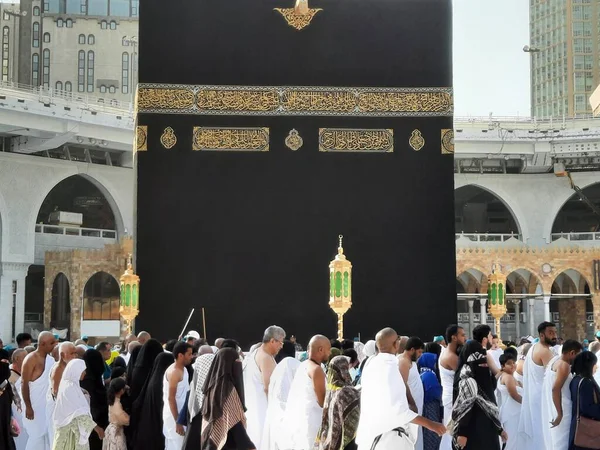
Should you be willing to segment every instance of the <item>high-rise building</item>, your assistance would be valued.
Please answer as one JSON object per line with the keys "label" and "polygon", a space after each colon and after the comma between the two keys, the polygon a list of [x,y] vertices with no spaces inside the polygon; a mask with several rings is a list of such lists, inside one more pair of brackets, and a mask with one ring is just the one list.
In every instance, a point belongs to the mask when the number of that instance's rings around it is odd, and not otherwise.
{"label": "high-rise building", "polygon": [[132,101],[137,81],[137,44],[139,0],[23,0],[13,4],[0,3],[0,24],[2,35],[0,82],[28,86],[41,92],[50,91],[56,95],[119,106],[124,106]]}
{"label": "high-rise building", "polygon": [[589,97],[600,81],[600,0],[530,0],[530,12],[531,80],[532,114],[538,118],[551,117],[574,117],[593,113],[589,104]]}

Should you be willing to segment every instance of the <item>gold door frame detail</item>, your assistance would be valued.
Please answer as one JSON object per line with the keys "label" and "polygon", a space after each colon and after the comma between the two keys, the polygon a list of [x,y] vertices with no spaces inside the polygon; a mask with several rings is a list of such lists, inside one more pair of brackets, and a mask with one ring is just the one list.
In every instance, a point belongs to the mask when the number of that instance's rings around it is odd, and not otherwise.
{"label": "gold door frame detail", "polygon": [[441,154],[449,154],[454,155],[454,129],[441,129]]}
{"label": "gold door frame detail", "polygon": [[313,18],[323,8],[309,8],[308,4],[308,0],[297,0],[294,8],[274,8],[274,10],[280,13],[289,25],[299,31],[308,26],[311,22]]}
{"label": "gold door frame detail", "polygon": [[148,151],[147,142],[147,132],[148,126],[137,126],[136,129],[134,151]]}
{"label": "gold door frame detail", "polygon": [[416,151],[420,151],[424,146],[425,144],[425,140],[422,135],[421,131],[417,129],[415,129],[412,133],[410,138],[409,141],[410,146]]}
{"label": "gold door frame detail", "polygon": [[169,149],[173,148],[176,144],[177,142],[177,138],[175,133],[172,127],[167,127],[164,131],[160,138],[161,143],[165,149]]}
{"label": "gold door frame detail", "polygon": [[256,127],[241,128],[219,127],[193,127],[193,142],[192,149],[196,151],[243,151],[264,152],[269,150],[269,129]]}
{"label": "gold door frame detail", "polygon": [[299,86],[277,87],[201,85],[146,84],[139,85],[138,113],[214,115],[299,116],[305,115],[318,116],[423,117],[453,117],[453,94],[451,88],[384,88],[362,87],[321,87]]}
{"label": "gold door frame detail", "polygon": [[319,128],[319,152],[357,152],[372,153],[393,152],[394,145],[392,129],[354,129],[332,128]]}

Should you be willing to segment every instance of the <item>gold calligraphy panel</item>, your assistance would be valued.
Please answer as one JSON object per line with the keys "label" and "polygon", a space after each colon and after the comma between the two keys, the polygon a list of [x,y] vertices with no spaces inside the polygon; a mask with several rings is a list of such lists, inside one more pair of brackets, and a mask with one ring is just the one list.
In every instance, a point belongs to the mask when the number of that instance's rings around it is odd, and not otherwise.
{"label": "gold calligraphy panel", "polygon": [[451,88],[397,88],[339,87],[272,87],[240,86],[140,84],[138,98],[138,112],[143,113],[197,114],[206,115],[234,115],[289,116],[308,115],[317,116],[426,117],[453,117],[453,96]]}
{"label": "gold calligraphy panel", "polygon": [[192,149],[198,151],[252,151],[263,152],[269,150],[269,128],[229,128],[207,127],[194,127],[193,132],[193,144]]}
{"label": "gold calligraphy panel", "polygon": [[441,129],[441,154],[454,154],[454,129]]}
{"label": "gold calligraphy panel", "polygon": [[134,151],[148,151],[147,142],[147,136],[148,126],[137,126],[136,131]]}
{"label": "gold calligraphy panel", "polygon": [[330,128],[321,128],[319,131],[319,151],[324,152],[361,152],[370,153],[393,152],[393,129],[352,129]]}

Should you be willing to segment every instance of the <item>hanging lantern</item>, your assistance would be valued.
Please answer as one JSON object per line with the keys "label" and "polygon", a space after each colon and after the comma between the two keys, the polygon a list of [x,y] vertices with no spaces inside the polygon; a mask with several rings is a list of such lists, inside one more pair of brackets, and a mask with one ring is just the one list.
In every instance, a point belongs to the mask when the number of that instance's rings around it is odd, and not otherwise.
{"label": "hanging lantern", "polygon": [[338,315],[338,340],[341,341],[344,335],[343,330],[343,316],[349,310],[352,305],[352,294],[351,290],[352,270],[352,264],[346,258],[343,252],[342,241],[344,237],[340,234],[338,252],[334,259],[329,263],[330,277],[330,288],[329,305],[333,311]]}
{"label": "hanging lantern", "polygon": [[500,319],[507,313],[506,298],[506,283],[507,277],[501,272],[501,268],[499,264],[493,263],[492,272],[488,277],[488,310],[495,320],[495,333],[499,338],[501,337],[500,326]]}
{"label": "hanging lantern", "polygon": [[127,334],[131,334],[133,321],[139,312],[139,285],[140,277],[134,274],[132,266],[132,255],[128,255],[127,268],[123,275],[120,278],[120,315],[122,316],[127,329]]}

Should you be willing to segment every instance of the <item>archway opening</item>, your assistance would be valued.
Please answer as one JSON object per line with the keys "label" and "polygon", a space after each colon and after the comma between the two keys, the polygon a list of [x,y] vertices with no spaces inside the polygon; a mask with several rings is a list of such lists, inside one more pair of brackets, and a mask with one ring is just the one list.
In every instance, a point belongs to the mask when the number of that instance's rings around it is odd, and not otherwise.
{"label": "archway opening", "polygon": [[113,276],[105,272],[97,272],[88,280],[84,288],[83,309],[83,320],[120,320],[119,307],[120,309],[120,288],[118,283]]}
{"label": "archway opening", "polygon": [[[600,231],[600,216],[594,213],[591,207],[576,194],[573,194],[562,207],[555,218],[552,229],[553,234],[563,233],[584,232],[596,232]],[[597,207],[600,208],[600,182],[582,189],[582,193]]]}
{"label": "archway opening", "polygon": [[[63,180],[59,183],[48,193],[41,206],[36,220],[36,224],[60,225],[60,220],[52,213],[60,212],[81,214],[81,227],[105,230],[116,230],[115,216],[108,200],[96,185],[82,176],[74,175]],[[77,222],[78,218],[74,218],[70,220]]]}
{"label": "archway opening", "polygon": [[588,296],[590,292],[589,282],[577,270],[569,269],[557,275],[553,283],[551,293],[560,295],[553,298],[550,303],[550,308],[552,320],[557,323],[559,334],[564,339],[574,339],[581,340],[585,338],[593,338],[594,331],[593,324],[593,320],[587,321],[593,314],[593,305],[591,300]]}
{"label": "archway opening", "polygon": [[474,185],[467,185],[455,190],[455,227],[456,233],[482,233],[505,234],[519,234],[519,228],[515,219],[511,212],[503,202],[491,192]]}
{"label": "archway opening", "polygon": [[51,319],[50,326],[57,329],[63,329],[70,328],[70,315],[71,311],[70,302],[70,288],[68,279],[63,273],[59,273],[56,277],[53,283],[51,305]]}

